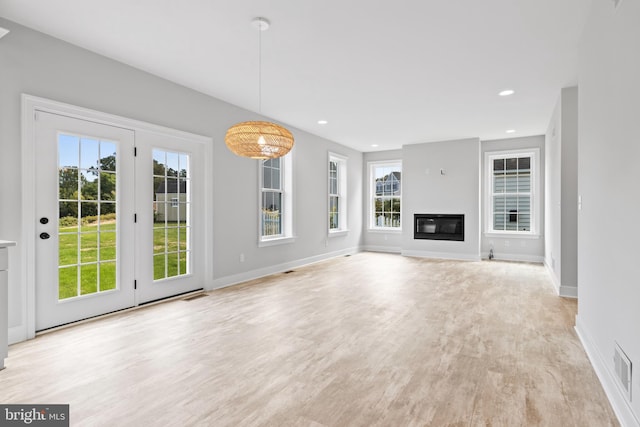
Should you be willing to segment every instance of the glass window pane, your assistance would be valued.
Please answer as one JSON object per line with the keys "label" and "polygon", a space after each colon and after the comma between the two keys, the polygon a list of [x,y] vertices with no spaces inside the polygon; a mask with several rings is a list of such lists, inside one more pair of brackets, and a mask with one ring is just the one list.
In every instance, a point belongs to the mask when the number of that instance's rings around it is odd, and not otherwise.
{"label": "glass window pane", "polygon": [[74,200],[78,200],[79,196],[78,177],[78,169],[72,168],[64,167],[59,169],[59,199]]}
{"label": "glass window pane", "polygon": [[267,167],[263,167],[263,188],[272,189],[273,187],[271,176],[271,168]]}
{"label": "glass window pane", "polygon": [[81,252],[80,261],[81,263],[94,262],[98,260],[98,233],[84,233],[80,234],[80,244]]}
{"label": "glass window pane", "polygon": [[188,249],[187,245],[189,228],[187,227],[181,227],[178,229],[179,243],[179,250],[184,251]]}
{"label": "glass window pane", "polygon": [[116,159],[117,161],[116,152],[116,147],[115,143],[110,142],[106,141],[101,141],[100,146],[100,167],[102,171],[107,171],[116,172]]}
{"label": "glass window pane", "polygon": [[494,179],[494,193],[501,193],[505,191],[505,178],[502,174],[501,176],[495,176]]}
{"label": "glass window pane", "polygon": [[163,253],[166,251],[165,244],[166,234],[166,230],[163,226],[163,228],[155,228],[153,231],[153,250],[154,254]]}
{"label": "glass window pane", "polygon": [[496,171],[504,171],[505,169],[505,160],[503,159],[495,159],[493,162],[493,170]]}
{"label": "glass window pane", "polygon": [[177,253],[170,253],[168,254],[167,255],[167,277],[173,277],[179,275],[179,254]]}
{"label": "glass window pane", "polygon": [[70,167],[79,168],[79,145],[80,141],[79,137],[70,135],[60,134],[58,137],[58,165],[61,167]]}
{"label": "glass window pane", "polygon": [[391,215],[391,227],[400,227],[401,223],[401,217],[399,214],[395,214],[395,213]]}
{"label": "glass window pane", "polygon": [[97,168],[99,164],[99,141],[97,140],[86,138],[82,138],[80,148],[80,168],[84,169]]}
{"label": "glass window pane", "polygon": [[58,288],[58,296],[59,300],[74,297],[78,295],[77,284],[77,278],[78,270],[76,265],[59,269]]}
{"label": "glass window pane", "polygon": [[525,170],[529,170],[530,168],[530,157],[523,157],[518,159],[518,168],[520,171]]}
{"label": "glass window pane", "polygon": [[530,192],[531,190],[531,181],[529,173],[523,173],[525,174],[520,173],[518,176],[518,192]]}
{"label": "glass window pane", "polygon": [[97,278],[98,272],[97,264],[91,264],[87,265],[80,265],[80,273],[81,295],[91,294],[97,292],[98,276]]}
{"label": "glass window pane", "polygon": [[99,264],[100,274],[100,291],[105,291],[109,290],[116,289],[116,262],[103,262]]}
{"label": "glass window pane", "polygon": [[179,154],[172,152],[167,152],[166,155],[167,162],[166,164],[167,168],[166,170],[167,176],[176,177],[178,176],[179,166]]}
{"label": "glass window pane", "polygon": [[155,176],[164,177],[166,174],[165,166],[166,164],[166,152],[161,150],[153,150],[152,156],[153,158],[153,175]]}
{"label": "glass window pane", "polygon": [[99,236],[100,242],[100,260],[103,261],[116,260],[116,238],[115,227],[113,227],[113,231],[101,231]]}
{"label": "glass window pane", "polygon": [[100,172],[100,200],[116,201],[116,174],[108,172]]}
{"label": "glass window pane", "polygon": [[176,227],[167,227],[166,232],[166,240],[167,244],[166,248],[167,252],[174,252],[178,250],[178,228]]}
{"label": "glass window pane", "polygon": [[509,193],[513,193],[517,192],[518,188],[518,179],[517,175],[506,175],[504,178],[505,192]]}
{"label": "glass window pane", "polygon": [[59,244],[59,254],[58,265],[63,266],[70,265],[78,263],[78,234],[76,233],[67,234],[61,233],[58,240]]}
{"label": "glass window pane", "polygon": [[189,273],[188,264],[188,252],[180,252],[179,255],[179,273],[182,274],[187,274]]}
{"label": "glass window pane", "polygon": [[97,168],[93,170],[80,170],[80,199],[85,200],[98,200],[98,173]]}
{"label": "glass window pane", "polygon": [[[98,203],[94,202],[81,202],[80,205],[80,217],[83,218],[90,217],[94,217],[98,215]],[[82,225],[85,225],[87,220],[85,220]]]}
{"label": "glass window pane", "polygon": [[270,188],[277,189],[281,189],[281,179],[280,169],[278,168],[272,168],[271,179],[272,187]]}
{"label": "glass window pane", "polygon": [[506,170],[509,171],[513,171],[517,170],[517,166],[518,160],[517,158],[507,158],[506,160],[505,158]]}
{"label": "glass window pane", "polygon": [[101,203],[100,204],[100,213],[104,219],[108,220],[115,221],[116,217],[116,203],[108,202],[103,202]]}
{"label": "glass window pane", "polygon": [[189,156],[185,154],[180,154],[179,157],[179,176],[185,178],[186,178],[190,177],[189,168]]}
{"label": "glass window pane", "polygon": [[59,202],[59,223],[60,231],[72,231],[68,229],[63,230],[63,228],[73,227],[77,227],[78,209],[78,202]]}

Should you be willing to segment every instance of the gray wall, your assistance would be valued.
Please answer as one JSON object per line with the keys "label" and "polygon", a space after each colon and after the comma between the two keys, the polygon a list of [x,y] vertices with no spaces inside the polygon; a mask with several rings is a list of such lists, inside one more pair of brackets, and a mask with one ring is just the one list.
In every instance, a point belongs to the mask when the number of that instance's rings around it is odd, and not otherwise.
{"label": "gray wall", "polygon": [[[403,155],[401,150],[389,150],[385,151],[364,153],[363,168],[362,172],[363,180],[363,236],[363,250],[400,253],[402,249],[402,231],[384,231],[369,230],[369,218],[370,196],[368,162],[383,161],[402,160]],[[405,165],[403,164],[403,180],[402,184],[404,193],[404,173]],[[407,225],[404,222],[404,216],[401,219],[403,229]],[[403,194],[402,208],[404,211],[404,196]]]}
{"label": "gray wall", "polygon": [[[503,260],[535,262],[543,262],[544,256],[544,240],[545,220],[544,216],[545,172],[546,168],[545,161],[545,143],[544,136],[530,136],[497,140],[482,141],[481,145],[482,177],[481,181],[482,193],[481,203],[482,207],[482,229],[481,250],[483,258],[487,258],[491,248],[493,248],[495,258]],[[540,228],[538,237],[528,237],[486,235],[486,202],[485,191],[486,181],[485,177],[486,173],[484,158],[486,152],[525,149],[536,148],[540,150],[539,167],[540,178],[539,193],[539,198],[541,205],[539,212],[540,218]]]}
{"label": "gray wall", "polygon": [[[206,287],[222,286],[300,263],[319,259],[357,249],[361,243],[362,225],[362,153],[291,127],[296,140],[294,167],[295,227],[298,238],[294,244],[257,248],[258,181],[256,161],[234,156],[227,150],[223,140],[227,128],[236,122],[259,119],[258,115],[10,22],[0,18],[0,26],[12,31],[0,41],[0,182],[0,236],[4,239],[17,241],[20,246],[11,252],[9,327],[19,327],[25,323],[22,243],[21,208],[21,142],[20,95],[24,93],[211,137],[213,141],[213,159],[207,159],[207,167],[213,168],[213,202],[214,210],[212,220],[214,232],[213,253],[213,282],[202,284]],[[349,234],[327,239],[327,151],[348,156]],[[245,254],[245,263],[240,262],[240,253]]]}
{"label": "gray wall", "polygon": [[545,243],[545,263],[560,294],[567,296],[577,296],[577,252],[578,238],[577,234],[578,162],[578,87],[562,89],[546,134],[546,161],[547,193]]}
{"label": "gray wall", "polygon": [[640,169],[634,164],[640,156],[640,119],[640,24],[640,2],[624,0],[615,11],[611,1],[594,1],[584,31],[579,53],[579,170],[578,175],[579,193],[582,197],[582,209],[578,211],[578,285],[579,291],[577,329],[615,409],[626,425],[640,425],[640,376],[635,369],[632,386],[633,402],[628,402],[622,395],[614,379],[613,352],[616,341],[636,366],[640,363],[640,335],[637,330],[640,323],[640,266],[639,257],[640,227],[636,226],[640,204],[638,185],[640,181]]}
{"label": "gray wall", "polygon": [[[466,259],[480,259],[480,253],[480,141],[476,138],[460,140],[407,145],[403,146],[403,203],[402,220],[404,224],[403,230],[402,253],[408,255],[427,256]],[[415,213],[465,214],[465,242],[428,240],[417,240],[413,238],[413,217]]]}

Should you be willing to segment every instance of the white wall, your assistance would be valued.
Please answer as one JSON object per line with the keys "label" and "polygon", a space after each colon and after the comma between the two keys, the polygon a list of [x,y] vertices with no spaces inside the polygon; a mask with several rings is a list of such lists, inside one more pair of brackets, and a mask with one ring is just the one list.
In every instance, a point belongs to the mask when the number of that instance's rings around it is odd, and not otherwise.
{"label": "white wall", "polygon": [[[384,151],[364,153],[362,174],[363,178],[363,204],[362,208],[363,216],[363,249],[370,251],[400,253],[402,248],[402,231],[378,231],[369,229],[370,187],[368,166],[369,162],[381,161],[402,160],[402,150],[389,150]],[[403,163],[402,186],[402,190],[404,193],[404,170],[405,166]],[[403,228],[407,225],[404,222],[404,217],[401,217],[401,223]],[[401,209],[404,210],[404,201],[403,199]]]}
{"label": "white wall", "polygon": [[[475,138],[460,140],[407,145],[403,146],[403,199],[402,212],[403,230],[402,251],[403,255],[440,257],[475,260],[480,259],[480,140]],[[464,242],[414,239],[413,230],[413,216],[417,213],[452,214],[465,214],[465,238]]]}
{"label": "white wall", "polygon": [[616,11],[611,1],[594,1],[584,32],[579,53],[579,170],[578,175],[579,193],[582,197],[582,209],[578,211],[578,283],[579,291],[577,327],[587,351],[623,425],[640,425],[640,374],[635,368],[632,387],[633,402],[629,403],[621,394],[613,378],[613,359],[614,343],[618,343],[636,367],[640,366],[640,249],[640,229],[637,225],[640,202],[639,192],[640,170],[635,164],[640,157],[640,24],[640,3],[636,0],[622,0]]}
{"label": "white wall", "polygon": [[[214,234],[212,265],[214,277],[202,286],[209,288],[222,286],[288,268],[302,263],[357,250],[361,243],[362,227],[362,153],[302,131],[289,127],[296,138],[294,176],[296,243],[286,245],[257,248],[258,221],[257,164],[254,160],[236,157],[227,150],[223,140],[227,128],[236,122],[259,119],[258,115],[5,20],[0,18],[0,26],[9,29],[10,33],[0,40],[0,224],[0,237],[16,241],[20,246],[11,252],[9,325],[15,330],[24,327],[26,316],[24,277],[30,270],[23,269],[21,209],[21,154],[20,95],[24,93],[211,137],[214,141],[213,159],[207,159],[207,166],[213,169],[213,202],[214,210],[212,219]],[[348,156],[349,234],[327,240],[327,151]],[[240,253],[245,254],[245,262],[240,262]]]}
{"label": "white wall", "polygon": [[578,87],[563,88],[546,132],[546,201],[545,264],[560,295],[577,297],[577,222],[578,172]]}
{"label": "white wall", "polygon": [[[534,262],[543,262],[544,256],[544,231],[545,227],[544,212],[544,192],[545,151],[544,136],[530,136],[526,137],[510,138],[498,140],[481,141],[482,177],[481,181],[482,195],[481,199],[482,209],[482,228],[481,249],[482,257],[486,259],[492,247],[496,259],[503,260]],[[484,162],[485,152],[526,149],[540,149],[539,168],[540,177],[539,190],[539,199],[541,203],[539,214],[540,218],[539,227],[539,236],[535,237],[502,236],[486,234],[487,225],[486,210],[486,166]]]}

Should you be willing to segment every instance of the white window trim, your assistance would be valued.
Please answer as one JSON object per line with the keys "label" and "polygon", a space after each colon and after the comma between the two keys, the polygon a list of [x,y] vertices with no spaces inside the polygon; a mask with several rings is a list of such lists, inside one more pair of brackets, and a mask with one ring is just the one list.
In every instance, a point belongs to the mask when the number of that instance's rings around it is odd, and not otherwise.
{"label": "white window trim", "polygon": [[276,236],[262,236],[262,221],[260,211],[262,204],[263,174],[262,167],[263,163],[262,159],[257,161],[258,171],[258,247],[267,247],[277,245],[293,243],[296,238],[293,231],[293,161],[293,151],[281,158],[281,177],[282,199],[282,233]]}
{"label": "white window trim", "polygon": [[327,225],[328,235],[331,237],[335,237],[347,234],[348,232],[348,212],[347,181],[347,166],[348,158],[344,156],[332,152],[328,152],[327,171],[327,207],[331,205],[329,202],[332,195],[330,192],[330,162],[334,162],[337,163],[338,195],[339,205],[338,222],[341,227],[331,230],[328,215],[329,209],[327,208]]}
{"label": "white window trim", "polygon": [[[484,235],[488,237],[523,238],[532,239],[536,239],[540,237],[540,231],[541,203],[539,190],[541,177],[540,168],[540,148],[530,148],[528,149],[518,149],[512,150],[490,151],[485,152],[484,161],[485,182],[484,193],[484,212],[485,216]],[[493,160],[497,158],[511,157],[525,157],[529,156],[531,160],[530,170],[533,175],[531,182],[531,230],[527,231],[523,231],[493,230],[493,223],[492,195],[493,191]]]}
{"label": "white window trim", "polygon": [[368,232],[383,232],[387,233],[391,232],[402,232],[402,218],[403,204],[402,199],[403,187],[402,183],[403,179],[401,181],[400,207],[401,219],[400,227],[380,227],[375,225],[375,216],[373,200],[375,196],[375,183],[373,171],[375,167],[400,165],[401,172],[402,170],[402,160],[398,159],[399,160],[372,161],[368,163],[368,183],[369,187],[368,202]]}

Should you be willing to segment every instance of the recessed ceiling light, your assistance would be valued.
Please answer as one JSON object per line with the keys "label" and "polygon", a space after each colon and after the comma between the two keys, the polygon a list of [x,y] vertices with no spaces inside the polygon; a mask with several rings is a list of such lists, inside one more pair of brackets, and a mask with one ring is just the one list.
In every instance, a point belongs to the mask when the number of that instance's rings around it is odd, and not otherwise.
{"label": "recessed ceiling light", "polygon": [[499,92],[499,96],[509,96],[514,94],[515,92],[514,90],[508,89],[506,90],[502,90],[504,91]]}
{"label": "recessed ceiling light", "polygon": [[506,133],[513,133],[517,132],[513,129],[508,129],[510,130],[506,130]]}
{"label": "recessed ceiling light", "polygon": [[380,145],[376,144],[371,144],[371,147],[377,147]]}
{"label": "recessed ceiling light", "polygon": [[317,123],[321,125],[329,124],[328,123],[328,121],[326,120],[318,120]]}

